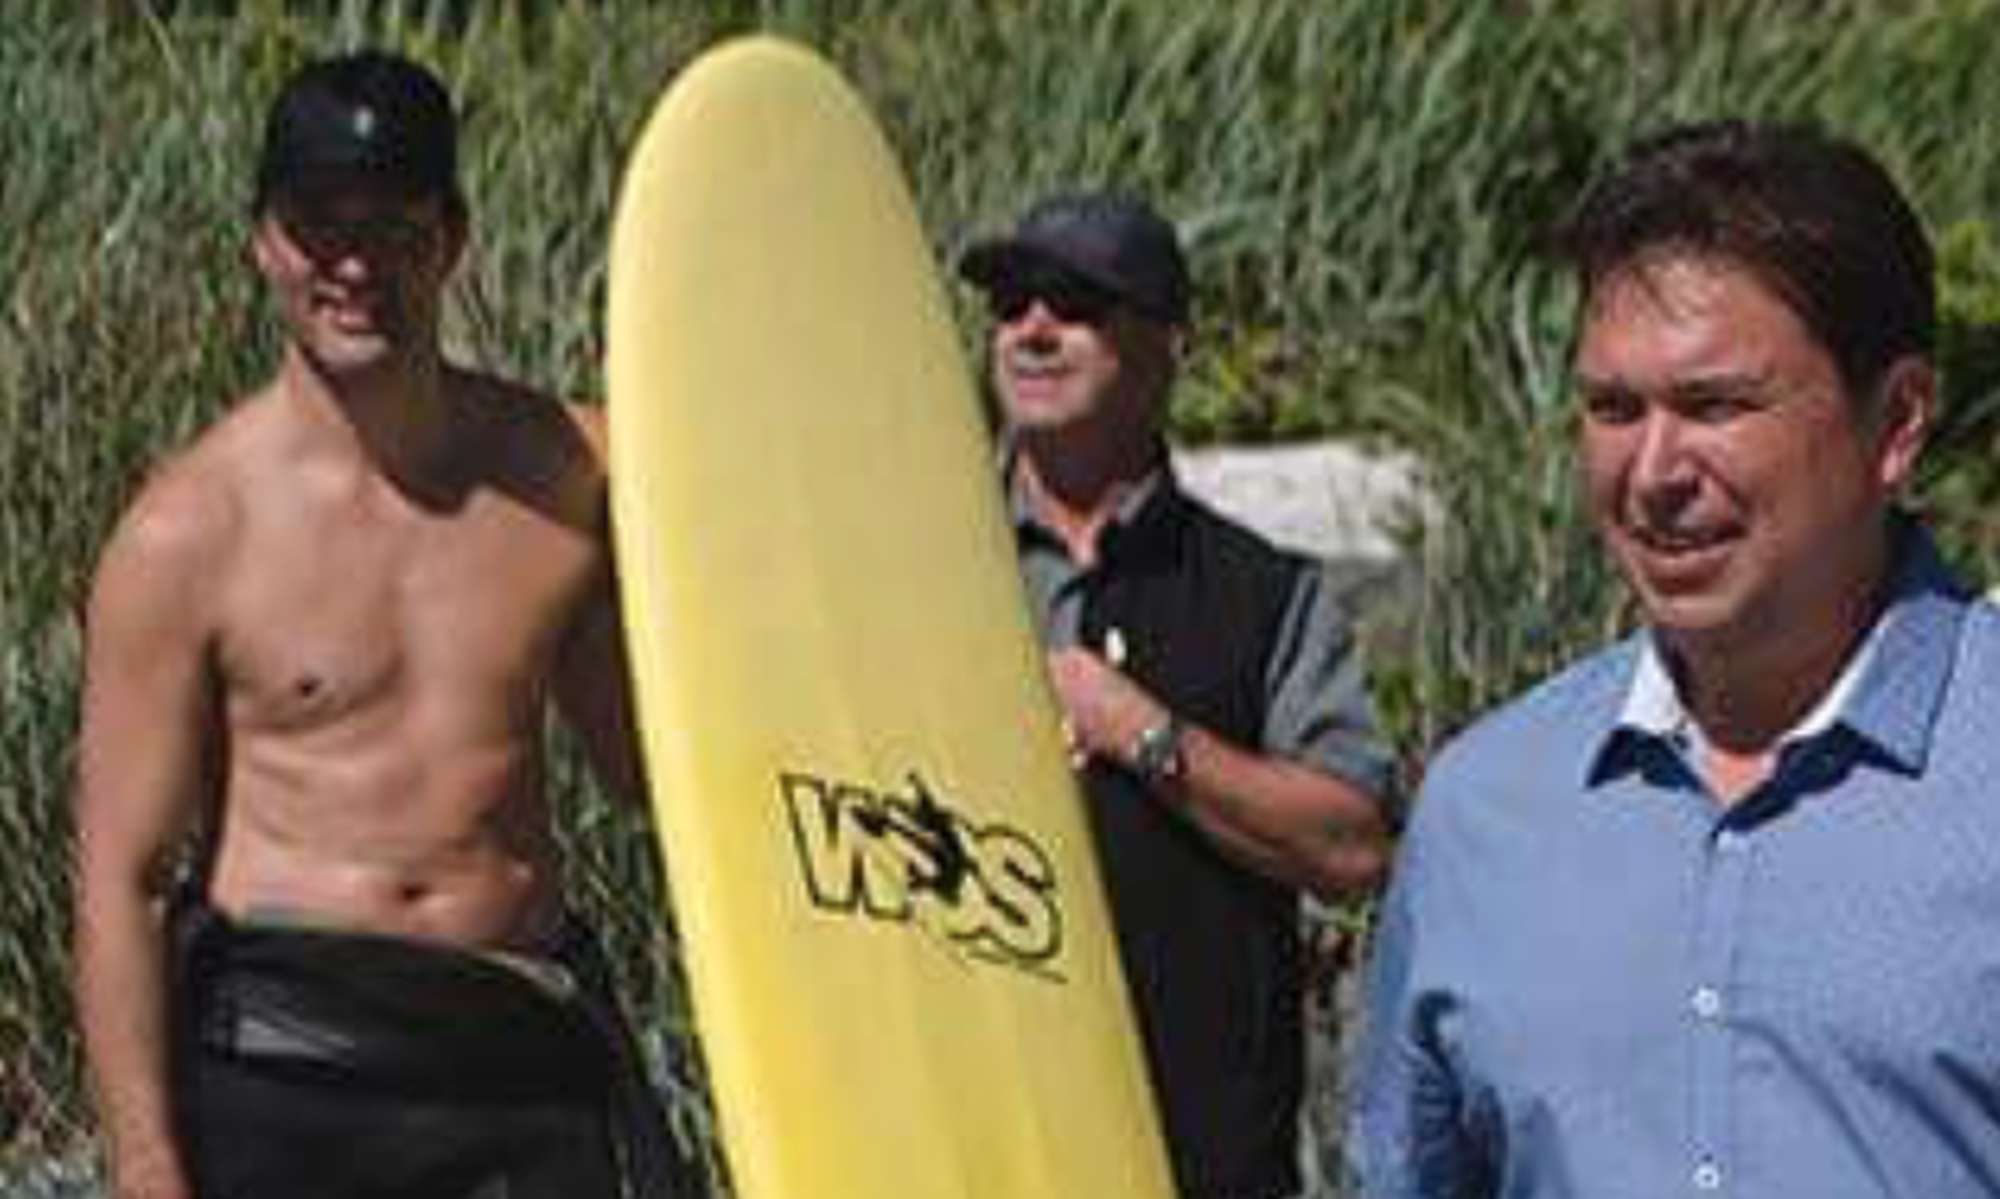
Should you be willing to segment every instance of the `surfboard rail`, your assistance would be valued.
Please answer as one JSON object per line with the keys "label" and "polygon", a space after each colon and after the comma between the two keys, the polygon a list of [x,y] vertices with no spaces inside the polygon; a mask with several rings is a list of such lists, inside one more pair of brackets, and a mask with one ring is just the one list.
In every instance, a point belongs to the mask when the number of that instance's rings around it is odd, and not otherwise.
{"label": "surfboard rail", "polygon": [[662,96],[629,158],[614,222],[607,320],[612,508],[624,611],[652,797],[723,1142],[737,1193],[747,1199],[1076,1196],[1157,1199],[1173,1193],[1085,820],[1022,595],[986,431],[933,258],[893,155],[862,100],[829,64],[804,47],[761,35],[724,44],[693,62]]}

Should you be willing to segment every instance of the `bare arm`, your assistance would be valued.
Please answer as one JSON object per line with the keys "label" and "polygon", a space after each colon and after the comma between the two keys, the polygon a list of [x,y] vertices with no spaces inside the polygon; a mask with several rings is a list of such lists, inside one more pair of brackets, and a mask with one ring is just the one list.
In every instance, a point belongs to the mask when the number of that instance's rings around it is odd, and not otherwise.
{"label": "bare arm", "polygon": [[191,1195],[173,1128],[161,894],[166,854],[202,806],[210,779],[206,755],[219,731],[210,663],[207,592],[215,580],[219,529],[186,485],[150,488],[116,532],[101,559],[90,599],[76,798],[76,996],[86,1053],[109,1149],[115,1195],[127,1199]]}
{"label": "bare arm", "polygon": [[[1223,852],[1256,872],[1327,897],[1367,890],[1377,885],[1386,869],[1388,836],[1379,802],[1359,787],[1311,766],[1243,748],[1201,727],[1183,726],[1184,771],[1179,779],[1156,785],[1156,798],[1183,814]],[[1067,716],[1076,750],[1131,769],[1139,733],[1169,716],[1166,705],[1094,652],[1073,646],[1050,653],[1050,673]]]}
{"label": "bare arm", "polygon": [[[606,543],[606,562],[569,632],[554,672],[553,687],[558,710],[579,738],[600,781],[624,799],[644,804],[647,794],[631,699],[631,686],[615,569],[609,558],[609,524],[601,489],[598,498],[599,526]],[[608,427],[602,407],[571,405],[567,409],[589,445],[601,473],[608,458]]]}
{"label": "bare arm", "polygon": [[647,793],[632,707],[631,688],[615,580],[608,566],[566,639],[553,682],[556,703],[567,724],[579,738],[599,780],[625,800],[644,803]]}

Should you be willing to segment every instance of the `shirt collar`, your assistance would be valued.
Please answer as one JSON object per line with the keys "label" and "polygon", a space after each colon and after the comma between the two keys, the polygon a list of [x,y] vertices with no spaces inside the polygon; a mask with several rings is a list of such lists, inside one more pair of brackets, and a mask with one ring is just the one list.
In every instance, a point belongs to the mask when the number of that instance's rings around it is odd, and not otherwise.
{"label": "shirt collar", "polygon": [[[1631,683],[1617,724],[1640,734],[1669,738],[1700,736],[1684,707],[1655,635],[1649,630],[1640,636]],[[1793,727],[1778,738],[1780,744],[1808,739],[1827,730],[1845,715],[1849,700],[1874,660],[1886,623],[1879,620],[1843,667],[1832,686]]]}
{"label": "shirt collar", "polygon": [[[1166,450],[1163,444],[1159,449],[1154,468],[1127,489],[1100,535],[1103,549],[1115,541],[1131,539],[1135,533],[1158,526],[1180,498],[1181,493]],[[1009,516],[1019,537],[1037,536],[1053,540],[1054,536],[1035,516],[1017,466],[1018,452],[1010,441],[1003,441],[1000,456],[1002,477],[1005,481]]]}
{"label": "shirt collar", "polygon": [[[1933,727],[1950,679],[1968,596],[1943,563],[1930,536],[1909,518],[1893,517],[1895,553],[1888,602],[1831,687],[1780,742],[1800,742],[1841,726],[1909,773],[1921,773],[1929,757]],[[1619,754],[1629,743],[1651,739],[1673,739],[1695,733],[1652,633],[1637,637],[1623,704],[1588,761],[1590,778],[1600,781],[1630,762]]]}
{"label": "shirt collar", "polygon": [[1912,773],[1921,772],[1929,758],[1934,728],[1958,657],[1959,638],[1972,598],[1943,562],[1929,536],[1912,523],[1907,527],[1890,609],[1884,615],[1878,635],[1879,644],[1869,668],[1860,675],[1841,721]]}

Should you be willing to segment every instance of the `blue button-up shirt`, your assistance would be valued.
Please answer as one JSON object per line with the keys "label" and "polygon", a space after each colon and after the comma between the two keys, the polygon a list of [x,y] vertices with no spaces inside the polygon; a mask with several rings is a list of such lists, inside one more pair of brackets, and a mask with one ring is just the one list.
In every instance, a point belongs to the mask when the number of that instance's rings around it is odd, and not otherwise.
{"label": "blue button-up shirt", "polygon": [[1643,634],[1575,666],[1479,723],[1439,756],[1417,804],[1384,908],[1370,980],[1369,1018],[1348,1151],[1366,1196],[1642,1197],[1728,1195],[1797,1199],[1891,1196],[1926,1199],[2000,1195],[2000,610],[1961,594],[1921,533],[1904,536],[1891,601],[1828,699],[1784,742],[1769,780],[1728,808],[1714,801],[1691,765],[1693,746]]}

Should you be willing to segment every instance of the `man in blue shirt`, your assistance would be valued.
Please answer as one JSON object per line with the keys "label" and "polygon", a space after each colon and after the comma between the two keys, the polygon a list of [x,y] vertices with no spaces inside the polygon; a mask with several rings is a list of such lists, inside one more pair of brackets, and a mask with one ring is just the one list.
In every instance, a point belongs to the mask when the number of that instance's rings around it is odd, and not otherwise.
{"label": "man in blue shirt", "polygon": [[1349,1156],[1367,1196],[1945,1198],[2000,1194],[2000,726],[2000,611],[1967,598],[1940,564],[1926,535],[1894,508],[1929,430],[1934,400],[1932,252],[1917,220],[1884,171],[1857,147],[1797,129],[1732,122],[1681,128],[1642,145],[1586,195],[1564,241],[1582,293],[1575,361],[1582,477],[1601,536],[1639,600],[1647,627],[1627,641],[1581,662],[1480,722],[1439,755],[1413,815],[1381,921]]}

